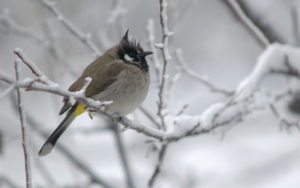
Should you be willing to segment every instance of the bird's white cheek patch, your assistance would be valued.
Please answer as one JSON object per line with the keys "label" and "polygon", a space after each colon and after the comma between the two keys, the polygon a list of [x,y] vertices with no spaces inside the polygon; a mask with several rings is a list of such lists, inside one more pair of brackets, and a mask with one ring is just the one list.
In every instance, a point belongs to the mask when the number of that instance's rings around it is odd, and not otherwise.
{"label": "bird's white cheek patch", "polygon": [[129,56],[130,55],[125,54],[124,59],[127,61],[132,62],[133,60],[134,59]]}

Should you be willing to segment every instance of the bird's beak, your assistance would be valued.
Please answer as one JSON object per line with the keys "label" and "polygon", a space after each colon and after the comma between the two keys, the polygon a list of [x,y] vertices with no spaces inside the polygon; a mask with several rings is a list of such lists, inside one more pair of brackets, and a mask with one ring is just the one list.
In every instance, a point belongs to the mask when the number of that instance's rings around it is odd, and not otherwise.
{"label": "bird's beak", "polygon": [[141,57],[145,57],[154,53],[150,51],[146,51],[142,53],[141,56]]}

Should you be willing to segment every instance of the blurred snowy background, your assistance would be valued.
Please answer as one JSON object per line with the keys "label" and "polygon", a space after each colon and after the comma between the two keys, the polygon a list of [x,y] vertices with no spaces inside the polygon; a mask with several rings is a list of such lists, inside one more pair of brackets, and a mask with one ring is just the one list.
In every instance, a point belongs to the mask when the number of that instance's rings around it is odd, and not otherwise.
{"label": "blurred snowy background", "polygon": [[[154,187],[161,188],[284,188],[298,188],[300,184],[299,174],[300,166],[300,140],[298,128],[280,126],[279,119],[266,109],[254,112],[239,123],[228,124],[219,130],[203,135],[183,139],[169,145],[160,174]],[[168,0],[168,27],[174,34],[170,38],[169,47],[172,58],[169,62],[169,74],[174,77],[177,67],[175,49],[181,49],[187,66],[199,74],[207,77],[213,84],[228,90],[234,90],[243,78],[249,74],[255,65],[257,58],[265,48],[240,20],[225,0]],[[40,0],[0,0],[0,72],[14,76],[14,48],[19,47],[53,80],[59,83],[62,88],[66,88],[78,77],[80,73],[96,56],[76,37],[68,31]],[[161,30],[159,22],[159,1],[119,0],[110,1],[100,0],[56,0],[56,6],[68,20],[83,32],[91,34],[91,39],[102,52],[119,42],[126,29],[130,29],[130,36],[140,41],[144,49],[150,49],[146,27],[150,18],[154,21],[156,44],[161,42]],[[76,120],[59,142],[96,175],[114,187],[123,188],[127,187],[125,174],[117,147],[115,134],[106,126],[107,122],[97,119],[91,120],[86,114]],[[91,182],[90,177],[85,171],[75,165],[65,153],[56,148],[51,154],[41,158],[37,154],[45,139],[36,131],[29,128],[33,187],[102,187]],[[8,95],[0,99],[1,106],[0,123],[0,187],[25,187],[25,174],[19,120],[12,104],[11,96]],[[300,0],[243,0],[249,14],[267,28],[263,29],[271,34],[271,40],[298,46],[295,25],[293,15],[300,15]],[[212,92],[195,79],[186,74],[182,73],[169,99],[169,114],[175,114],[187,103],[188,107],[184,113],[191,114],[200,114],[212,104],[225,101],[226,96],[216,92]],[[136,188],[145,188],[157,162],[157,147],[149,142],[150,138],[131,130],[124,130],[121,135]],[[23,99],[27,117],[33,117],[38,124],[39,129],[43,130],[49,135],[59,123],[62,117],[58,116],[62,98],[55,95],[39,92],[23,92]],[[149,60],[152,82],[151,88],[143,107],[153,114],[157,113],[157,87],[153,62]],[[269,92],[285,89],[290,81],[283,76],[271,76],[262,83]],[[299,116],[291,114],[287,109],[287,103],[292,99],[288,97],[279,104],[279,111],[298,120]],[[151,122],[137,109],[130,117],[146,123]],[[32,75],[25,66],[22,66],[22,78]],[[4,91],[6,87],[1,84],[0,91]],[[267,100],[262,96],[261,101]]]}

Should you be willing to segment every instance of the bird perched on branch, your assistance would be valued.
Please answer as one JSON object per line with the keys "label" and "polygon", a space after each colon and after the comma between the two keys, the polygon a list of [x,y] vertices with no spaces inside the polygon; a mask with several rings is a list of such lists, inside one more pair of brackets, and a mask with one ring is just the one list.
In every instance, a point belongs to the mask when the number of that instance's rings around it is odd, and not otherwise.
{"label": "bird perched on branch", "polygon": [[[105,106],[105,110],[115,113],[121,116],[127,115],[136,109],[144,100],[148,92],[150,82],[149,75],[149,68],[145,57],[153,52],[144,51],[140,45],[133,40],[128,40],[128,30],[123,37],[119,44],[107,50],[103,55],[87,66],[78,80],[77,80],[69,87],[69,91],[79,91],[86,85],[86,78],[90,77],[91,81],[85,91],[85,96],[93,99],[97,101],[113,101],[112,103]],[[38,155],[42,156],[47,155],[53,148],[59,138],[75,118],[85,112],[86,108],[84,104],[77,102],[75,104],[71,104],[69,98],[64,98],[64,104],[59,114],[61,115],[66,112],[66,116],[63,120],[46,141],[40,150]]]}

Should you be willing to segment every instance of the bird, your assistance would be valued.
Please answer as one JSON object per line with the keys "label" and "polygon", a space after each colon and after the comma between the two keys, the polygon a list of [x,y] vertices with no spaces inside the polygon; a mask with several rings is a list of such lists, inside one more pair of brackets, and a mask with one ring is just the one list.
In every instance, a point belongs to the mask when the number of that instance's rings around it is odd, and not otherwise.
{"label": "bird", "polygon": [[[91,78],[90,82],[85,91],[85,96],[96,101],[112,101],[112,103],[104,106],[106,111],[114,113],[121,117],[126,115],[132,112],[142,104],[148,92],[150,83],[149,67],[145,57],[153,53],[150,51],[144,51],[140,44],[133,39],[129,39],[127,30],[120,42],[116,45],[110,48],[101,56],[87,66],[80,76],[67,90],[74,92],[79,91],[86,85],[87,79],[85,78]],[[57,141],[60,137],[74,120],[78,116],[87,111],[86,107],[83,103],[77,102],[71,104],[70,98],[65,96],[63,100],[64,104],[59,113],[59,115],[66,113],[65,117],[45,142],[39,151],[39,156],[44,156],[50,153]]]}

